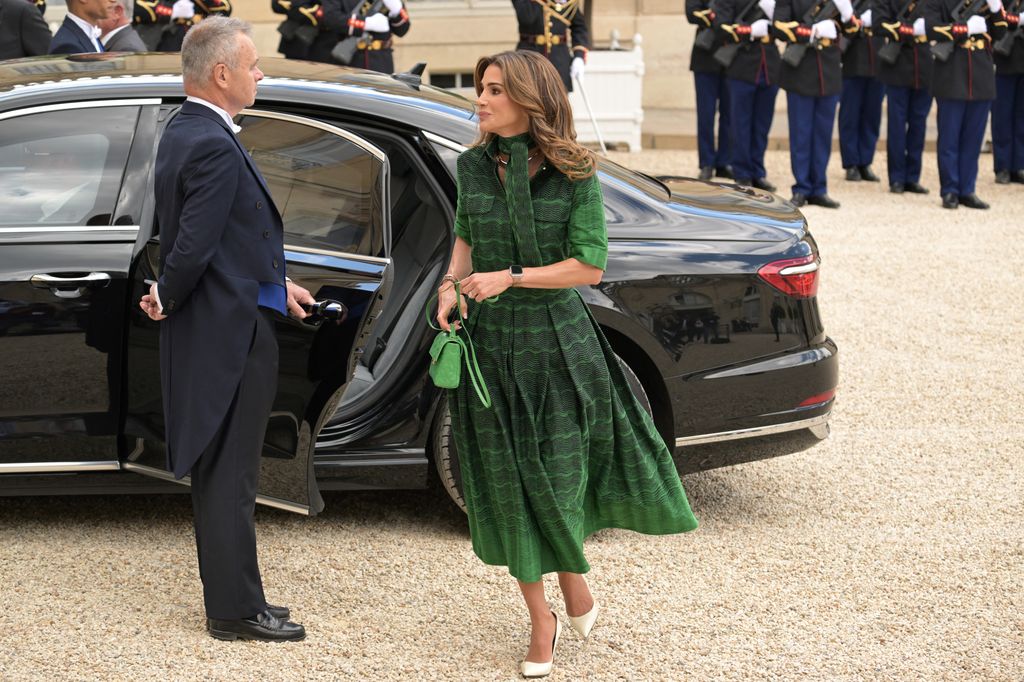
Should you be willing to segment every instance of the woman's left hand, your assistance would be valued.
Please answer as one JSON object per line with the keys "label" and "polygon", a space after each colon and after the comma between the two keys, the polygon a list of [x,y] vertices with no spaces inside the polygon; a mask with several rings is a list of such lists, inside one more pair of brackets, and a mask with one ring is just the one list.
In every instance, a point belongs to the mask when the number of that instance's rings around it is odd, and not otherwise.
{"label": "woman's left hand", "polygon": [[497,296],[504,292],[512,283],[511,276],[507,270],[493,272],[475,273],[461,280],[461,293],[478,302]]}

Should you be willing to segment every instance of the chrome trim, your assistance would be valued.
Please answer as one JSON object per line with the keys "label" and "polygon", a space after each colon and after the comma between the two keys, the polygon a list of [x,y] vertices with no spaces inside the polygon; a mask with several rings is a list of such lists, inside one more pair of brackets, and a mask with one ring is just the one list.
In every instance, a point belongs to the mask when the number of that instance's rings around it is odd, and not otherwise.
{"label": "chrome trim", "polygon": [[30,277],[30,283],[41,287],[83,285],[87,285],[101,283],[107,284],[111,281],[111,277],[108,273],[102,272],[91,272],[84,276],[80,277],[63,277],[46,274],[37,274]]}
{"label": "chrome trim", "polygon": [[58,104],[44,105],[0,113],[0,121],[32,114],[66,110],[93,108],[103,108],[115,106],[135,106],[156,105],[160,104],[162,100],[158,98],[141,99],[97,100],[78,102],[70,102]]}
{"label": "chrome trim", "polygon": [[705,380],[749,375],[781,370],[797,366],[820,362],[833,356],[832,352],[827,347],[823,346],[796,353],[789,353],[773,358],[734,368],[711,373],[701,377]]}
{"label": "chrome trim", "polygon": [[808,273],[817,271],[819,268],[819,264],[816,260],[815,262],[797,266],[789,266],[779,271],[779,274],[783,276],[788,276]]}
{"label": "chrome trim", "polygon": [[0,228],[0,234],[44,232],[67,232],[71,233],[80,232],[139,232],[140,226],[116,226],[45,226],[43,227],[4,227]]}
{"label": "chrome trim", "polygon": [[676,447],[682,447],[717,442],[771,435],[805,429],[811,429],[813,434],[820,439],[824,438],[820,435],[823,426],[827,437],[828,425],[831,413],[827,413],[813,418],[798,421],[709,434],[677,438],[675,443]]}
{"label": "chrome trim", "polygon": [[[181,479],[176,479],[172,473],[165,470],[132,462],[124,462],[122,466],[124,470],[132,471],[144,475],[190,487],[190,477],[186,476]],[[271,507],[308,516],[310,515],[309,507],[272,497],[258,494],[255,502]]]}
{"label": "chrome trim", "polygon": [[335,251],[308,247],[294,246],[285,244],[284,250],[315,255],[323,255],[331,257],[338,257],[370,263],[384,265],[391,265],[393,259],[386,257],[376,257],[350,253],[351,252]]}
{"label": "chrome trim", "polygon": [[258,109],[243,109],[239,115],[244,116],[252,116],[280,120],[316,128],[343,138],[374,155],[380,162],[386,162],[386,156],[384,152],[363,138],[335,126],[310,118],[289,114]]}
{"label": "chrome trim", "polygon": [[422,133],[427,140],[434,142],[459,153],[466,151],[468,148],[463,145],[428,131],[422,131]]}
{"label": "chrome trim", "polygon": [[120,470],[120,463],[116,460],[109,460],[105,461],[74,461],[52,462],[14,463],[0,463],[0,474],[50,473]]}

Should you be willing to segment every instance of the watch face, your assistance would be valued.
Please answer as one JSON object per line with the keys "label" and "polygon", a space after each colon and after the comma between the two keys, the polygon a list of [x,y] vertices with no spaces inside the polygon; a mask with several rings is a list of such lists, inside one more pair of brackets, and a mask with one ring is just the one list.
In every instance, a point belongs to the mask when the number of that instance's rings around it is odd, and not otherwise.
{"label": "watch face", "polygon": [[518,265],[512,265],[509,269],[512,277],[519,277],[523,276],[523,270],[522,266]]}

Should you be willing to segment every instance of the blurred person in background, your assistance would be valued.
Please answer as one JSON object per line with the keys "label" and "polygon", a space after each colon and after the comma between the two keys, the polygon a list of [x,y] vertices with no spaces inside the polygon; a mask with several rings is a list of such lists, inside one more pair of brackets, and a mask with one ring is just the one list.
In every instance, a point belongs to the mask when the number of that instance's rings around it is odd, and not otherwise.
{"label": "blurred person in background", "polygon": [[996,98],[993,105],[991,121],[995,179],[998,184],[1017,183],[1024,184],[1024,27],[1020,27],[1020,15],[1024,5],[1024,0],[1004,0],[1009,33],[1002,44],[997,43],[993,52],[996,69]]}
{"label": "blurred person in background", "polygon": [[99,26],[103,32],[101,41],[107,51],[141,52],[147,50],[146,46],[131,25],[131,17],[133,17],[133,10],[134,0],[115,0],[112,10],[108,18],[99,22]]}
{"label": "blurred person in background", "polygon": [[[318,20],[320,24],[320,33],[310,49],[309,59],[316,61],[362,68],[389,74],[394,73],[393,38],[406,35],[411,25],[409,15],[402,0],[322,0],[322,21]],[[335,49],[348,38],[356,40],[355,49],[347,61],[340,59]]]}
{"label": "blurred person in background", "polygon": [[[698,149],[699,161],[699,180],[710,180],[713,175],[729,179],[733,177],[730,166],[730,127],[728,91],[725,70],[713,57],[715,49],[724,43],[716,34],[713,25],[715,13],[710,0],[686,0],[685,10],[688,21],[698,27],[690,58],[690,69],[693,73],[696,95]],[[715,124],[716,112],[718,120],[717,145]]]}
{"label": "blurred person in background", "polygon": [[52,37],[48,26],[40,13],[45,10],[45,2],[37,12],[37,6],[29,0],[0,0],[0,60],[43,55],[48,53]]}
{"label": "blurred person in background", "polygon": [[588,53],[591,45],[588,28],[583,12],[582,0],[512,0],[518,23],[519,39],[515,49],[539,52],[549,59],[559,74],[567,91],[572,92],[574,79],[583,77]]}
{"label": "blurred person in background", "polygon": [[311,59],[311,47],[320,35],[324,14],[320,0],[271,0],[271,8],[274,13],[286,16],[276,30],[281,36],[278,48],[278,52],[288,59]]}
{"label": "blurred person in background", "polygon": [[149,51],[180,51],[184,37],[190,28],[208,16],[230,16],[232,9],[230,0],[135,0],[134,15],[133,21],[143,42]]}
{"label": "blurred person in background", "polygon": [[62,54],[95,53],[104,51],[100,38],[102,32],[98,24],[110,16],[115,0],[67,0],[67,13],[61,26],[53,37],[49,50],[49,54]]}
{"label": "blurred person in background", "polygon": [[861,26],[860,31],[844,32],[842,36],[842,87],[839,106],[838,122],[841,159],[846,181],[862,181],[879,182],[880,178],[871,169],[879,136],[882,113],[882,105],[885,92],[884,86],[877,78],[877,62],[876,46],[873,40],[874,6],[879,0],[864,0],[855,7]]}

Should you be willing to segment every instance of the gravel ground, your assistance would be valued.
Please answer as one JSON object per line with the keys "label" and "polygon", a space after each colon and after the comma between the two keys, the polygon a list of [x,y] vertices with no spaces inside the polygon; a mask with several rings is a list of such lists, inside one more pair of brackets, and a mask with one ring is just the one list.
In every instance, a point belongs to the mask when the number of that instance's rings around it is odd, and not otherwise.
{"label": "gravel ground", "polygon": [[[924,182],[934,190],[930,197],[890,196],[880,185],[844,183],[834,157],[831,194],[844,203],[841,211],[805,210],[824,257],[820,300],[827,329],[840,345],[842,374],[831,439],[806,453],[688,476],[683,480],[702,526],[693,534],[655,539],[622,531],[603,531],[588,541],[592,587],[604,610],[589,644],[583,647],[570,631],[559,648],[553,679],[1021,680],[1024,676],[1024,486],[1021,478],[1024,376],[1016,347],[1022,337],[1020,208],[1024,207],[1024,186],[996,187],[985,171],[978,194],[994,203],[991,212],[941,210],[932,154]],[[269,599],[291,605],[311,635],[300,644],[219,643],[206,635],[186,496],[0,499],[0,676],[3,680],[514,679],[529,638],[524,609],[508,574],[480,564],[470,552],[466,522],[439,490],[329,494],[327,513],[310,520],[263,508],[258,513],[261,559]],[[645,152],[615,156],[636,168],[674,173],[695,171],[694,152]],[[768,160],[771,179],[788,183],[788,156],[772,152]]]}

